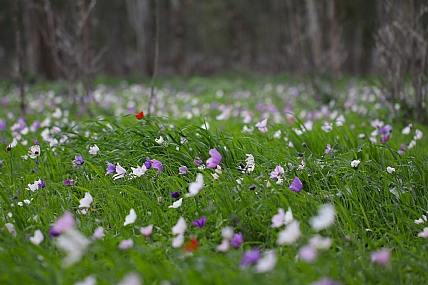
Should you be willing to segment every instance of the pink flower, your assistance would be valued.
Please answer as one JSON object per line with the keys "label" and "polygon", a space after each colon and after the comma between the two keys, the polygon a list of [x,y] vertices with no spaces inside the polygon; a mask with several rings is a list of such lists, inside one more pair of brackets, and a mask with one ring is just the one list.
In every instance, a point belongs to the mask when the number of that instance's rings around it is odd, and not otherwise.
{"label": "pink flower", "polygon": [[133,247],[134,243],[132,239],[125,239],[127,240],[122,240],[119,244],[118,246],[119,248],[124,250]]}
{"label": "pink flower", "polygon": [[302,246],[299,250],[298,254],[301,260],[302,260],[309,263],[315,261],[317,257],[317,250],[313,248],[313,247],[309,245]]}
{"label": "pink flower", "polygon": [[215,149],[217,148],[214,148],[210,150],[209,153],[211,156],[206,162],[207,168],[216,168],[220,163],[222,159],[222,157],[220,153]]}
{"label": "pink flower", "polygon": [[266,119],[262,120],[263,121],[257,123],[255,126],[256,127],[263,133],[266,133],[268,131],[266,126],[267,124],[267,119]]}
{"label": "pink flower", "polygon": [[55,236],[59,235],[59,234],[67,231],[70,229],[75,227],[75,221],[73,216],[70,211],[66,211],[61,217],[57,219],[57,220],[51,228],[50,230],[50,234],[51,236]]}
{"label": "pink flower", "polygon": [[101,227],[97,227],[94,232],[92,237],[95,239],[102,239],[104,236],[104,229]]}
{"label": "pink flower", "polygon": [[390,257],[390,251],[388,248],[384,248],[377,251],[371,252],[371,262],[376,263],[381,265],[385,265],[389,263]]}
{"label": "pink flower", "polygon": [[428,238],[428,227],[425,227],[422,232],[418,233],[418,237],[427,238]]}
{"label": "pink flower", "polygon": [[270,177],[271,179],[276,178],[279,176],[284,174],[284,169],[280,166],[276,166],[274,171],[272,171]]}
{"label": "pink flower", "polygon": [[147,237],[151,235],[153,230],[153,224],[150,225],[145,227],[142,227],[140,230],[140,232],[141,234]]}

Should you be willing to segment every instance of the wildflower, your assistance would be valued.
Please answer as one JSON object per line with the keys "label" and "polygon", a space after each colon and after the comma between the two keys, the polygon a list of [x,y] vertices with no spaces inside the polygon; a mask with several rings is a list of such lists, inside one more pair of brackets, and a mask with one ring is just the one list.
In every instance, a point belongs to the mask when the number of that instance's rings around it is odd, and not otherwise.
{"label": "wildflower", "polygon": [[224,239],[225,239],[229,240],[233,238],[234,234],[234,229],[232,227],[228,226],[227,226],[223,228],[222,227],[221,234]]}
{"label": "wildflower", "polygon": [[128,249],[132,247],[133,247],[134,243],[132,239],[131,238],[129,239],[123,240],[119,243],[118,248],[123,249],[123,250]]}
{"label": "wildflower", "polygon": [[171,197],[173,198],[177,198],[181,196],[181,190],[178,192],[179,191],[171,192]]}
{"label": "wildflower", "polygon": [[151,164],[150,158],[146,158],[146,162],[144,164],[146,168],[146,169],[150,169],[152,166],[152,162]]}
{"label": "wildflower", "polygon": [[357,168],[360,163],[360,160],[354,160],[350,163],[351,165],[351,167],[356,168]]}
{"label": "wildflower", "polygon": [[8,152],[13,148],[17,146],[18,142],[16,138],[14,137],[11,143],[7,146],[6,151],[7,152]]}
{"label": "wildflower", "polygon": [[104,229],[101,227],[97,227],[94,232],[92,237],[95,239],[102,239],[104,236]]}
{"label": "wildflower", "polygon": [[39,156],[40,156],[40,146],[38,145],[34,145],[29,148],[28,154],[30,158],[34,159]]}
{"label": "wildflower", "polygon": [[238,233],[236,234],[231,238],[230,243],[233,247],[238,248],[241,243],[243,243],[243,237],[242,233]]}
{"label": "wildflower", "polygon": [[397,154],[403,155],[407,148],[405,144],[401,144],[401,146],[400,144],[401,150],[396,151],[399,153]]}
{"label": "wildflower", "polygon": [[221,154],[215,149],[217,148],[214,148],[210,150],[209,153],[211,156],[206,162],[207,169],[208,168],[213,168],[217,167],[217,165],[221,162],[222,158]]}
{"label": "wildflower", "polygon": [[63,260],[63,267],[67,267],[79,261],[83,256],[85,252],[91,241],[84,236],[81,232],[73,228],[71,228],[62,233],[61,236],[56,240],[56,244],[59,248],[67,253],[67,256]]}
{"label": "wildflower", "polygon": [[321,129],[325,132],[327,133],[333,130],[333,124],[328,122],[324,122],[323,125],[322,127],[321,125]]}
{"label": "wildflower", "polygon": [[183,175],[187,173],[187,166],[182,165],[182,166],[179,167],[179,174],[183,174]]}
{"label": "wildflower", "polygon": [[309,243],[309,245],[316,249],[327,249],[331,247],[332,242],[331,238],[326,237],[326,238],[323,237],[317,234],[310,238]]}
{"label": "wildflower", "polygon": [[187,226],[186,222],[183,217],[180,217],[175,226],[173,227],[172,228],[172,233],[176,235],[183,234],[184,234],[187,229]]}
{"label": "wildflower", "polygon": [[11,235],[16,236],[17,234],[15,227],[12,223],[5,223],[5,226],[8,231]]}
{"label": "wildflower", "polygon": [[303,185],[300,179],[296,176],[293,181],[289,187],[289,191],[290,189],[291,191],[299,193],[302,190],[303,186]]}
{"label": "wildflower", "polygon": [[418,237],[427,238],[428,238],[428,227],[425,227],[422,232],[418,233]]}
{"label": "wildflower", "polygon": [[163,168],[163,166],[161,162],[155,159],[152,159],[151,162],[151,167],[157,169],[157,174],[160,174],[158,173],[162,172]]}
{"label": "wildflower", "polygon": [[145,174],[147,170],[147,169],[144,164],[141,167],[137,165],[137,168],[135,168],[131,167],[132,171],[133,171],[132,175],[135,177],[139,177]]}
{"label": "wildflower", "polygon": [[159,144],[163,144],[164,143],[164,139],[161,135],[159,139],[155,139],[155,142]]}
{"label": "wildflower", "polygon": [[388,165],[387,170],[387,172],[391,174],[391,173],[395,172],[395,168],[389,167]]}
{"label": "wildflower", "polygon": [[61,217],[57,219],[57,220],[50,229],[50,236],[57,236],[62,233],[67,231],[75,227],[75,221],[73,216],[70,211],[66,211]]}
{"label": "wildflower", "polygon": [[416,220],[414,220],[414,223],[417,224],[422,224],[428,221],[426,215],[422,215],[422,217]]}
{"label": "wildflower", "polygon": [[423,136],[423,132],[421,130],[417,129],[416,128],[415,133],[414,140],[420,140]]}
{"label": "wildflower", "polygon": [[90,275],[88,276],[80,282],[77,282],[73,285],[96,285],[96,277],[92,275]]}
{"label": "wildflower", "polygon": [[75,156],[75,158],[76,160],[72,162],[76,165],[82,165],[84,164],[84,160],[82,155],[78,155],[80,156]]}
{"label": "wildflower", "polygon": [[317,231],[330,227],[333,223],[335,219],[335,211],[333,205],[329,204],[325,204],[325,205],[320,206],[318,215],[310,218],[310,223],[313,229]]}
{"label": "wildflower", "polygon": [[172,242],[172,247],[174,248],[178,248],[182,246],[184,242],[184,234],[180,234],[176,236]]}
{"label": "wildflower", "polygon": [[260,258],[261,256],[261,250],[256,247],[251,250],[247,251],[244,252],[242,259],[239,265],[242,269],[246,267],[251,264],[256,264]]}
{"label": "wildflower", "polygon": [[34,191],[38,190],[39,186],[40,188],[39,184],[42,184],[43,187],[42,181],[40,179],[36,181],[32,184],[30,184],[32,183],[28,184],[28,188],[25,189],[30,190],[34,192]]}
{"label": "wildflower", "polygon": [[271,228],[277,228],[282,226],[283,225],[287,225],[293,221],[293,217],[291,209],[288,209],[286,213],[285,214],[284,209],[280,208],[278,208],[278,214],[274,215],[271,220],[272,222]]}
{"label": "wildflower", "polygon": [[390,250],[386,248],[384,248],[377,251],[371,252],[370,256],[371,262],[376,263],[380,265],[385,265],[389,263],[390,257]]}
{"label": "wildflower", "polygon": [[183,198],[181,198],[168,207],[169,208],[179,208],[182,204]]}
{"label": "wildflower", "polygon": [[229,240],[227,239],[223,239],[221,244],[219,244],[216,248],[217,251],[223,252],[227,252],[229,250],[230,246]]}
{"label": "wildflower", "polygon": [[113,178],[114,180],[119,179],[124,177],[126,173],[126,171],[123,167],[122,168],[118,162],[115,168],[116,174],[113,175]]}
{"label": "wildflower", "polygon": [[42,182],[39,178],[38,183],[39,181],[38,186],[40,188],[45,188],[46,184],[43,180]]}
{"label": "wildflower", "polygon": [[142,111],[140,111],[140,112],[135,115],[135,116],[137,120],[141,120],[144,116],[144,112]]}
{"label": "wildflower", "polygon": [[254,156],[251,154],[246,154],[247,157],[246,162],[246,167],[245,165],[246,171],[245,171],[247,174],[252,172],[254,171],[255,165]]}
{"label": "wildflower", "polygon": [[93,145],[95,146],[90,147],[89,152],[89,154],[94,155],[96,155],[99,151],[100,150],[96,144]]}
{"label": "wildflower", "polygon": [[202,218],[198,219],[197,219],[194,221],[190,223],[196,227],[203,227],[205,224],[207,219],[204,215]]}
{"label": "wildflower", "polygon": [[105,175],[114,174],[116,170],[116,166],[114,164],[107,162],[106,161],[107,167],[106,171],[107,171]]}
{"label": "wildflower", "polygon": [[40,230],[36,229],[38,230],[35,230],[34,234],[35,235],[29,238],[30,242],[36,245],[39,245],[42,241],[43,243],[44,238],[43,234]]}
{"label": "wildflower", "polygon": [[140,233],[145,236],[148,237],[152,234],[153,228],[153,224],[152,224],[150,225],[149,225],[145,227],[141,227],[140,229]]}
{"label": "wildflower", "polygon": [[285,229],[279,232],[278,237],[276,243],[279,245],[289,244],[293,244],[295,242],[299,239],[301,235],[300,224],[297,220],[293,220]]}
{"label": "wildflower", "polygon": [[408,135],[406,134],[410,134],[410,132],[413,127],[413,126],[414,125],[411,124],[407,125],[404,129],[403,127],[402,134]]}
{"label": "wildflower", "polygon": [[249,190],[255,190],[256,189],[256,185],[254,184],[252,184],[249,188]]}
{"label": "wildflower", "polygon": [[204,162],[198,157],[194,159],[194,164],[199,165],[200,165]]}
{"label": "wildflower", "polygon": [[326,148],[324,152],[326,154],[327,154],[331,151],[331,147],[330,144],[327,144]]}
{"label": "wildflower", "polygon": [[284,174],[284,169],[280,166],[276,166],[274,171],[271,172],[270,177],[271,179],[276,178],[279,176]]}
{"label": "wildflower", "polygon": [[142,285],[142,282],[138,274],[134,273],[127,273],[124,277],[117,285]]}
{"label": "wildflower", "polygon": [[131,207],[129,215],[127,215],[125,219],[124,226],[129,225],[127,224],[132,224],[136,221],[137,217],[135,210],[132,208]]}
{"label": "wildflower", "polygon": [[257,123],[255,126],[256,127],[263,133],[266,133],[268,131],[266,126],[267,124],[267,119],[266,119],[262,120],[263,121]]}
{"label": "wildflower", "polygon": [[297,170],[301,170],[305,168],[306,165],[303,159],[301,162],[301,163],[297,168]]}
{"label": "wildflower", "polygon": [[196,179],[196,181],[189,184],[189,193],[188,193],[184,196],[189,197],[190,197],[198,195],[200,191],[203,187],[204,183],[203,175],[200,173],[198,173]]}
{"label": "wildflower", "polygon": [[268,250],[270,251],[266,251],[256,264],[255,269],[256,273],[264,273],[273,270],[276,265],[277,261],[277,255],[275,251],[273,250]]}
{"label": "wildflower", "polygon": [[313,247],[309,245],[305,245],[299,249],[298,254],[299,258],[308,263],[315,261],[315,260],[317,257],[317,251]]}
{"label": "wildflower", "polygon": [[89,208],[92,203],[93,203],[93,199],[90,193],[88,192],[86,192],[84,198],[80,200],[80,203],[79,208]]}
{"label": "wildflower", "polygon": [[192,237],[189,242],[184,245],[185,252],[192,252],[196,250],[199,246],[200,245],[196,238]]}
{"label": "wildflower", "polygon": [[69,186],[73,186],[75,183],[75,181],[73,180],[67,179],[63,181],[64,185]]}

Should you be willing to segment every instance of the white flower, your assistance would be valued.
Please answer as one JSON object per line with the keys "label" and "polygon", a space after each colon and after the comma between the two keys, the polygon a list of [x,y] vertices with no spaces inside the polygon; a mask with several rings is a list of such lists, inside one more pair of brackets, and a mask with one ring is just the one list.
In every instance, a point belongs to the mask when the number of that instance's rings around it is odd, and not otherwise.
{"label": "white flower", "polygon": [[11,223],[5,223],[5,226],[10,234],[14,236],[16,236],[17,233],[16,232],[14,225]]}
{"label": "white flower", "polygon": [[313,228],[317,231],[330,227],[333,223],[335,219],[335,215],[336,215],[333,205],[329,204],[325,204],[320,207],[318,215],[310,218],[310,223]]}
{"label": "white flower", "polygon": [[277,255],[276,251],[272,250],[269,250],[264,253],[263,257],[260,258],[257,263],[255,267],[255,271],[258,273],[264,273],[273,270],[276,265],[277,261]]}
{"label": "white flower", "polygon": [[223,228],[222,227],[221,234],[224,240],[225,239],[230,240],[234,235],[234,231],[233,227],[229,226],[227,226]]}
{"label": "white flower", "polygon": [[139,177],[145,174],[147,170],[146,166],[143,164],[142,166],[138,166],[137,164],[137,168],[135,168],[131,167],[132,171],[133,171],[132,175],[136,177]]}
{"label": "white flower", "polygon": [[404,135],[410,134],[411,128],[413,127],[412,124],[407,125],[402,131],[402,134],[406,134]]}
{"label": "white flower", "polygon": [[28,188],[25,189],[30,190],[34,192],[35,191],[39,189],[39,185],[41,182],[40,178],[39,180],[36,181],[32,184],[28,184]]}
{"label": "white flower", "polygon": [[333,124],[328,122],[324,122],[323,126],[321,126],[321,129],[325,132],[327,133],[333,130]]}
{"label": "white flower", "polygon": [[422,232],[418,233],[418,237],[427,238],[428,238],[428,227],[425,227]]}
{"label": "white flower", "polygon": [[222,252],[226,252],[228,251],[230,247],[230,243],[228,239],[223,239],[221,244],[219,244],[216,248],[216,250]]}
{"label": "white flower", "polygon": [[187,229],[187,226],[186,222],[183,217],[180,217],[175,226],[173,227],[172,228],[172,233],[176,235],[183,234],[184,234]]}
{"label": "white flower", "polygon": [[159,144],[165,143],[164,142],[164,140],[162,136],[161,135],[159,139],[155,139],[155,142]]}
{"label": "white flower", "polygon": [[391,174],[391,173],[395,172],[395,168],[389,167],[388,165],[387,170],[387,172]]}
{"label": "white flower", "polygon": [[293,244],[295,242],[299,239],[301,235],[300,224],[298,221],[295,220],[289,224],[286,228],[278,233],[278,238],[276,242],[279,245],[289,244]]}
{"label": "white flower", "polygon": [[96,285],[96,277],[94,275],[90,275],[88,276],[82,281],[74,283],[74,285]]}
{"label": "white flower", "polygon": [[132,224],[136,221],[137,217],[135,210],[132,207],[129,214],[130,215],[127,215],[125,219],[124,226],[129,225],[127,224]]}
{"label": "white flower", "polygon": [[420,140],[423,136],[423,132],[421,130],[417,129],[416,128],[415,133],[414,140]]}
{"label": "white flower", "polygon": [[331,238],[327,237],[325,237],[325,238],[320,235],[317,234],[310,238],[309,243],[310,246],[317,249],[327,249],[331,247],[332,243],[332,242]]}
{"label": "white flower", "polygon": [[289,208],[285,214],[284,210],[282,208],[278,208],[278,214],[274,215],[271,220],[272,222],[271,228],[276,228],[281,227],[281,226],[290,224],[293,221],[293,217],[292,210]]}
{"label": "white flower", "polygon": [[12,141],[8,146],[7,148],[10,149],[16,147],[18,143],[17,139],[14,137]]}
{"label": "white flower", "polygon": [[203,187],[204,183],[203,175],[200,173],[198,173],[195,182],[190,183],[189,188],[189,193],[186,194],[185,197],[190,197],[198,195],[200,191]]}
{"label": "white flower", "polygon": [[71,228],[64,232],[56,239],[56,243],[57,247],[66,252],[67,256],[63,260],[63,266],[67,267],[79,261],[83,256],[88,246],[91,242],[82,233],[75,229]]}
{"label": "white flower", "polygon": [[177,235],[174,239],[172,243],[172,247],[174,248],[178,248],[182,246],[184,242],[184,235],[182,234],[178,234],[180,235]]}
{"label": "white flower", "polygon": [[30,242],[36,245],[39,245],[42,241],[43,243],[44,237],[41,231],[40,230],[36,230],[34,233],[34,236],[33,236],[29,238]]}
{"label": "white flower", "polygon": [[426,215],[422,215],[422,217],[416,220],[414,220],[414,223],[417,224],[422,224],[426,222],[427,222],[427,218]]}
{"label": "white flower", "polygon": [[142,285],[142,283],[140,277],[135,273],[127,273],[125,276],[117,285]]}
{"label": "white flower", "polygon": [[80,200],[80,203],[79,208],[89,208],[92,203],[93,203],[93,199],[90,193],[88,192],[86,192],[84,198]]}
{"label": "white flower", "polygon": [[360,160],[354,160],[350,163],[351,167],[356,168],[357,168],[360,163]]}
{"label": "white flower", "polygon": [[34,145],[29,148],[28,154],[30,158],[34,159],[39,156],[40,156],[40,146],[38,145]]}
{"label": "white flower", "polygon": [[183,198],[181,198],[168,207],[169,208],[179,208],[182,204]]}
{"label": "white flower", "polygon": [[90,147],[89,152],[91,155],[96,155],[99,151],[100,150],[96,144],[93,145],[95,146]]}
{"label": "white flower", "polygon": [[116,170],[116,174],[113,175],[113,179],[115,180],[121,178],[125,177],[126,171],[123,167],[121,167],[119,163],[117,163]]}

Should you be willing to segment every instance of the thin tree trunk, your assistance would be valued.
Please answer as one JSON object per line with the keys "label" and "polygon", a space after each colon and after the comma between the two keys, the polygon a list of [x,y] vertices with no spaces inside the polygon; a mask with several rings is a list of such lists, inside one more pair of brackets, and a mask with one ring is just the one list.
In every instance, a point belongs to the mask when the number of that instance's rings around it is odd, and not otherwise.
{"label": "thin tree trunk", "polygon": [[18,21],[19,11],[19,9],[18,4],[19,6],[18,0],[14,0],[13,2],[12,0],[13,17],[12,15],[13,24],[15,32],[15,42],[17,51],[18,65],[19,87],[20,107],[22,115],[25,116],[26,112],[25,97],[24,88],[23,65],[23,53],[21,45],[21,26]]}
{"label": "thin tree trunk", "polygon": [[155,50],[154,63],[154,67],[152,79],[151,84],[151,88],[148,107],[148,112],[151,114],[155,113],[156,109],[155,105],[156,105],[154,93],[155,84],[156,80],[158,66],[159,50],[159,30],[160,26],[159,15],[159,0],[155,0],[155,16],[156,22],[155,43]]}
{"label": "thin tree trunk", "polygon": [[320,69],[322,60],[321,55],[321,32],[319,28],[318,17],[316,9],[316,4],[315,0],[305,0],[306,6],[307,27],[307,31],[309,39],[311,50],[312,56],[312,60],[314,64],[316,69]]}

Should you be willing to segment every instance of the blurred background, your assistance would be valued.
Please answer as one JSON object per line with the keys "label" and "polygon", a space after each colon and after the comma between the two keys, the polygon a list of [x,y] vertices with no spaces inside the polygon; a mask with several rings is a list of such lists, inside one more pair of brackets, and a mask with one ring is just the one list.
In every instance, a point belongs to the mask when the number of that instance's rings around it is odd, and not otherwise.
{"label": "blurred background", "polygon": [[[102,75],[125,77],[135,75],[150,77],[154,70],[156,29],[158,21],[159,41],[158,76],[181,75],[210,75],[220,72],[243,72],[261,74],[274,74],[309,75],[314,86],[319,77],[337,78],[343,75],[381,75],[383,81],[382,86],[390,102],[408,100],[412,108],[426,108],[426,97],[428,66],[428,0],[252,0],[72,0],[0,0],[0,78],[22,78],[28,82],[31,78],[78,80],[84,81]],[[413,95],[410,99],[403,92],[407,86],[411,86]]]}

